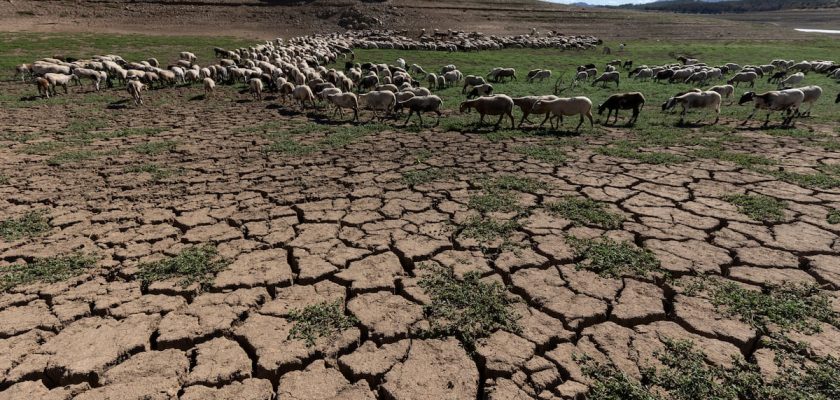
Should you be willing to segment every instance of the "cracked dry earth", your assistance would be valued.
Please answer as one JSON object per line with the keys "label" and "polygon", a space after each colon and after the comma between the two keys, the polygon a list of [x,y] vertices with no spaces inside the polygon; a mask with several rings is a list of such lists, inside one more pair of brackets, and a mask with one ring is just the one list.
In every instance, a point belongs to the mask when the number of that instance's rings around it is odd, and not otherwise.
{"label": "cracked dry earth", "polygon": [[[154,137],[126,137],[93,141],[88,148],[106,154],[80,163],[48,166],[44,157],[19,151],[26,145],[3,138],[0,169],[9,181],[0,187],[0,215],[5,219],[36,209],[46,210],[52,228],[43,235],[0,244],[0,266],[80,251],[98,256],[96,269],[64,281],[18,286],[0,296],[0,399],[475,399],[573,398],[591,383],[574,358],[575,353],[610,362],[634,378],[667,338],[692,340],[711,363],[726,364],[735,356],[752,360],[770,350],[758,346],[759,333],[749,325],[714,309],[709,300],[656,278],[605,278],[575,267],[575,253],[563,237],[622,239],[651,250],[673,276],[718,275],[752,288],[789,281],[818,284],[827,288],[837,312],[840,281],[840,226],[826,223],[826,213],[840,204],[840,190],[806,189],[723,162],[704,160],[662,166],[599,155],[594,148],[629,134],[615,129],[602,136],[581,135],[581,143],[566,149],[569,160],[558,166],[515,152],[519,146],[546,144],[546,137],[518,137],[492,143],[483,134],[434,131],[410,132],[396,128],[375,132],[339,148],[323,149],[304,156],[262,152],[270,141],[262,133],[241,129],[278,120],[281,127],[308,123],[304,115],[282,116],[275,109],[227,100],[160,104],[104,112],[99,105],[51,105],[3,110],[4,132],[56,139],[66,120],[106,115],[110,128],[151,125],[165,129]],[[518,333],[499,331],[478,341],[475,352],[468,352],[453,338],[427,338],[417,333],[425,324],[423,306],[430,300],[416,284],[419,263],[438,263],[460,274],[473,270],[508,287],[521,329]],[[459,225],[476,213],[468,206],[480,176],[526,176],[545,184],[532,192],[517,193],[519,204],[531,210],[507,242],[480,243],[461,234]],[[139,263],[171,256],[192,244],[211,244],[232,263],[203,290],[171,280],[144,286],[134,277]],[[322,337],[311,347],[289,336],[291,310],[334,299],[342,302],[359,323],[328,340]],[[763,154],[791,167],[840,162],[840,156],[790,139],[745,131],[739,150]],[[546,213],[540,206],[569,194],[606,202],[626,219],[619,229],[605,231]],[[779,223],[759,223],[738,212],[723,196],[747,191],[783,199],[790,205]],[[840,331],[826,324],[820,334],[801,337],[819,354],[840,354]],[[175,140],[174,150],[156,155],[109,152],[152,140]],[[430,166],[454,172],[435,181],[409,186],[402,173]],[[156,182],[149,173],[125,173],[127,166],[151,161],[178,172]],[[323,138],[318,130],[294,136],[303,143]]]}

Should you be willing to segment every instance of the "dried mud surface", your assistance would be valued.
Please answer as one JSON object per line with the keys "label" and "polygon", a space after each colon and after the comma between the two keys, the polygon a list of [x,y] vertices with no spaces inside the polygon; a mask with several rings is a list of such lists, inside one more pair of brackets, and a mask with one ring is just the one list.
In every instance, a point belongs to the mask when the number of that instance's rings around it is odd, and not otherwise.
{"label": "dried mud surface", "polygon": [[[343,147],[296,156],[262,152],[269,141],[261,132],[247,130],[272,121],[281,129],[310,122],[305,115],[287,112],[270,101],[255,104],[225,87],[213,101],[190,101],[197,89],[166,89],[168,100],[150,101],[147,106],[106,109],[103,104],[49,104],[4,110],[1,116],[0,171],[9,181],[0,187],[0,217],[5,219],[38,208],[46,211],[53,229],[42,236],[0,244],[0,264],[83,251],[100,256],[96,270],[64,282],[26,286],[0,295],[0,387],[3,398],[272,399],[476,398],[572,398],[588,384],[572,354],[584,354],[613,363],[633,377],[667,338],[692,339],[711,361],[726,363],[731,355],[750,357],[756,352],[757,331],[735,318],[718,314],[708,302],[655,279],[606,279],[576,268],[564,235],[624,239],[654,251],[665,269],[680,277],[712,273],[754,288],[791,280],[840,288],[840,227],[826,223],[826,213],[840,204],[840,190],[805,189],[722,162],[707,160],[660,166],[598,155],[593,148],[628,135],[614,128],[604,137],[583,135],[563,166],[545,163],[514,151],[518,146],[545,144],[546,137],[519,137],[492,143],[483,134],[389,129],[367,135]],[[522,330],[516,334],[500,331],[481,341],[470,355],[453,339],[425,339],[413,333],[423,319],[422,305],[429,301],[415,285],[419,263],[438,263],[462,271],[477,270],[488,280],[504,282],[513,298]],[[457,225],[473,214],[467,205],[481,175],[512,175],[542,180],[549,189],[520,194],[520,204],[538,206],[566,195],[582,195],[612,204],[611,209],[627,218],[619,229],[606,231],[535,211],[511,237],[518,249],[484,253],[477,242],[458,235]],[[213,243],[232,264],[202,293],[166,281],[143,289],[134,276],[138,263],[172,255],[189,244]],[[45,157],[20,152],[27,145],[59,137],[65,120],[104,118],[111,129],[135,126],[163,128],[155,137],[136,136],[94,141],[86,147],[101,155],[80,163],[50,166]],[[332,300],[343,301],[360,322],[330,342],[318,341],[312,348],[289,338],[289,309]],[[739,149],[782,160],[787,165],[840,164],[840,155],[793,139],[747,131]],[[781,221],[763,224],[749,219],[721,197],[746,191],[774,196],[790,204]],[[435,167],[454,172],[440,180],[411,187],[402,181],[402,173],[420,167]],[[837,355],[840,332],[828,326],[811,344],[816,352]],[[142,142],[174,140],[173,151],[146,156],[125,150]],[[151,162],[177,172],[156,182],[149,173],[126,173],[129,166]],[[25,96],[32,88],[2,82],[1,91]],[[300,142],[318,141],[325,135],[317,130],[293,136]],[[39,135],[25,144],[8,138],[28,134]]]}

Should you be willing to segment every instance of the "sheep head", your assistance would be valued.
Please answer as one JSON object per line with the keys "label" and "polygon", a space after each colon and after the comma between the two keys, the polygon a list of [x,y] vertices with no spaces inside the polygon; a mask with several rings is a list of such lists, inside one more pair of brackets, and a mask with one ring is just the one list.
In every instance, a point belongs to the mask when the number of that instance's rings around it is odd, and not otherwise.
{"label": "sheep head", "polygon": [[755,97],[755,92],[750,91],[743,94],[738,103],[740,105],[753,101]]}

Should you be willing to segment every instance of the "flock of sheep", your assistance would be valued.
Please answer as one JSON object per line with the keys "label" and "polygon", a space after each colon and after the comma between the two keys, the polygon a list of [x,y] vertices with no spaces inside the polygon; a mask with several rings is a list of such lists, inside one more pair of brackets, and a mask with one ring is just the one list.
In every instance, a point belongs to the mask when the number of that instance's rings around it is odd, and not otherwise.
{"label": "flock of sheep", "polygon": [[[569,87],[563,87],[563,76],[557,78],[554,95],[514,97],[496,93],[492,85],[518,79],[514,68],[494,68],[485,76],[462,74],[454,64],[429,72],[417,64],[408,65],[401,57],[394,64],[356,63],[353,48],[382,48],[412,50],[470,51],[526,47],[533,48],[592,49],[602,42],[590,36],[566,36],[552,32],[544,36],[533,30],[529,35],[507,36],[486,36],[477,32],[436,31],[429,35],[424,30],[418,38],[406,37],[405,32],[370,31],[296,37],[286,41],[279,39],[236,50],[215,49],[216,63],[202,67],[193,53],[181,51],[178,62],[163,69],[155,58],[131,63],[116,55],[95,56],[85,60],[46,58],[16,68],[21,79],[32,78],[41,96],[55,95],[58,86],[66,93],[69,82],[90,81],[94,90],[123,84],[137,106],[143,104],[143,89],[201,82],[206,97],[211,97],[217,84],[244,83],[256,100],[261,100],[264,92],[275,92],[285,104],[291,97],[302,109],[316,106],[316,101],[326,102],[343,119],[345,109],[353,112],[353,121],[358,121],[360,108],[372,111],[372,118],[383,118],[408,109],[406,125],[415,113],[422,123],[422,113],[435,113],[439,124],[443,101],[431,91],[458,85],[467,98],[460,105],[460,112],[478,111],[481,125],[486,115],[499,116],[495,129],[507,116],[514,128],[513,108],[518,107],[522,112],[519,127],[532,115],[545,115],[540,127],[549,122],[553,129],[567,116],[579,116],[578,131],[587,118],[593,126],[592,101],[585,97],[558,97],[563,90],[591,80],[591,85],[614,83],[618,88],[623,68],[631,79],[703,85],[729,77],[725,84],[676,94],[662,105],[663,112],[681,105],[681,124],[688,110],[707,108],[716,111],[718,123],[722,99],[731,97],[739,84],[754,86],[756,80],[769,75],[768,81],[778,83],[778,90],[762,93],[746,92],[738,103],[754,102],[755,108],[744,124],[760,109],[767,111],[766,126],[773,111],[784,112],[783,125],[791,124],[796,116],[810,114],[810,109],[823,93],[819,86],[791,87],[801,83],[808,72],[821,73],[840,79],[840,66],[830,61],[798,62],[776,59],[765,65],[743,67],[733,63],[713,67],[692,58],[678,57],[678,64],[633,67],[632,61],[615,60],[607,64],[602,74],[593,63],[578,67]],[[597,110],[600,115],[607,109],[607,124],[613,112],[617,123],[619,110],[634,110],[629,123],[635,123],[645,102],[644,94],[632,92],[611,95]],[[536,69],[527,73],[526,82],[542,81],[552,78],[552,70]],[[340,59],[346,63],[343,70],[326,68]],[[804,113],[800,110],[804,103],[809,107]]]}

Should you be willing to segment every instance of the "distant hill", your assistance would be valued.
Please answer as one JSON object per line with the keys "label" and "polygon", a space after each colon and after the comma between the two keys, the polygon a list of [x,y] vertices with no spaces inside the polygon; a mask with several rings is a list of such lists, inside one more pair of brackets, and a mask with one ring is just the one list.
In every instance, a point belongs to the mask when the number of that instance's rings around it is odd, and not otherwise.
{"label": "distant hill", "polygon": [[840,0],[720,0],[663,0],[652,3],[632,5],[632,4],[617,6],[620,8],[642,10],[706,14],[737,13],[786,10],[791,9],[840,8]]}

